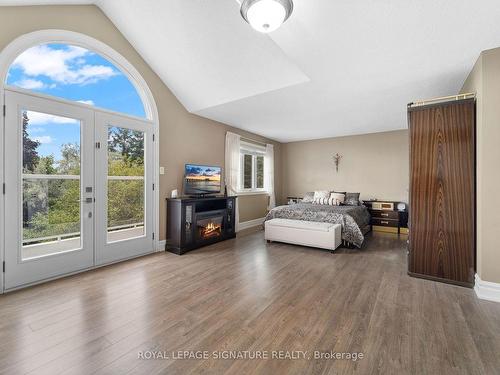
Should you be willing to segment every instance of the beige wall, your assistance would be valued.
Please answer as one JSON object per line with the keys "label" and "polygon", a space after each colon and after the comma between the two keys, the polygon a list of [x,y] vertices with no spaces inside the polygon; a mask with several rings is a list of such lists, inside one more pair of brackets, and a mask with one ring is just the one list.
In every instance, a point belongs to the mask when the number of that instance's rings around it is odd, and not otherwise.
{"label": "beige wall", "polygon": [[240,217],[240,222],[244,222],[256,219],[265,217],[267,213],[267,209],[268,197],[267,195],[262,194],[258,195],[245,196],[241,198],[239,203]]}
{"label": "beige wall", "polygon": [[[283,173],[283,197],[290,196],[301,196],[306,192],[320,189],[353,192],[360,192],[362,199],[372,198],[408,201],[409,162],[408,135],[407,130],[396,131],[334,138],[287,143],[282,146],[283,150],[282,156],[285,161]],[[332,156],[337,153],[344,155],[340,161],[338,174],[336,171]]]}
{"label": "beige wall", "polygon": [[[175,97],[104,14],[96,6],[41,6],[37,7],[1,7],[0,12],[0,50],[18,36],[37,30],[50,29],[63,29],[85,34],[104,42],[124,56],[141,74],[151,89],[159,111],[160,125],[159,137],[160,147],[160,165],[166,167],[166,173],[160,177],[160,240],[165,238],[165,199],[171,190],[181,188],[184,164],[188,162],[219,165],[224,166],[224,152],[225,132],[229,130],[256,140],[270,142],[264,138],[188,113]],[[266,196],[245,196],[240,198],[240,212],[242,221],[251,220],[263,216],[267,203]],[[275,170],[280,171],[280,143],[272,142],[275,146],[276,159]],[[276,173],[275,186],[277,192],[281,191],[280,173]]]}
{"label": "beige wall", "polygon": [[475,92],[477,96],[477,211],[477,271],[482,280],[500,283],[500,248],[497,231],[500,226],[500,204],[497,198],[500,188],[500,149],[499,145],[500,139],[500,48],[482,52],[462,88],[461,92]]}

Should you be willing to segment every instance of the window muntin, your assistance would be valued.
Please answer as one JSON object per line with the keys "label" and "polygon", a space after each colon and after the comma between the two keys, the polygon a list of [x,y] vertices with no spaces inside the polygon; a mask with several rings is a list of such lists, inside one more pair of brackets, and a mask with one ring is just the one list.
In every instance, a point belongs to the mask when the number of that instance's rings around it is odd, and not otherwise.
{"label": "window muntin", "polygon": [[7,75],[6,84],[24,89],[91,105],[116,112],[145,118],[146,114],[143,103],[134,86],[125,74],[113,64],[98,54],[81,47],[66,44],[54,43],[33,46],[20,54],[12,64]]}

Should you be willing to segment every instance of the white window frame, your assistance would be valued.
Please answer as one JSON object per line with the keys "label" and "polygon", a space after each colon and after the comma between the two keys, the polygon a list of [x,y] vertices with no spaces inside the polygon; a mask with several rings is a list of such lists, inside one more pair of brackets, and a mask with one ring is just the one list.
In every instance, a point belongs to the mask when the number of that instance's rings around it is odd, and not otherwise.
{"label": "white window frame", "polygon": [[[267,192],[266,186],[259,188],[256,187],[257,175],[257,170],[256,166],[257,162],[257,156],[262,156],[264,159],[264,166],[265,164],[265,147],[242,141],[240,151],[240,160],[239,183],[239,193],[248,194],[266,194]],[[244,188],[244,155],[252,155],[252,188]],[[263,173],[265,174],[265,169]]]}

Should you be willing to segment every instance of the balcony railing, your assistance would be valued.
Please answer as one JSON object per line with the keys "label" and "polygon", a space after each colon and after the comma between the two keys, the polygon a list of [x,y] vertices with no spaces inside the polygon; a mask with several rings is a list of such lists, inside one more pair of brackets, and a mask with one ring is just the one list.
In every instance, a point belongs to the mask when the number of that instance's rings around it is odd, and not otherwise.
{"label": "balcony railing", "polygon": [[[74,232],[72,233],[68,233],[57,235],[43,237],[24,239],[23,242],[23,246],[36,245],[42,243],[46,244],[50,242],[54,243],[59,242],[66,240],[73,239],[80,237],[81,232]],[[144,222],[140,222],[138,223],[134,223],[128,224],[109,227],[107,229],[107,233],[126,230],[131,230],[135,229],[144,228]]]}

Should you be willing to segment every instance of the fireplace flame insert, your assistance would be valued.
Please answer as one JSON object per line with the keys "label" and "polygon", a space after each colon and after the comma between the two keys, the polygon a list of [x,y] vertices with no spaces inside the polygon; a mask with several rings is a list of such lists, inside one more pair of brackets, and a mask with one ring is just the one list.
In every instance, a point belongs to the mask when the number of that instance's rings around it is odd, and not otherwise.
{"label": "fireplace flame insert", "polygon": [[213,211],[205,212],[196,216],[195,228],[197,239],[202,241],[205,240],[211,240],[222,236],[224,232],[224,211]]}

